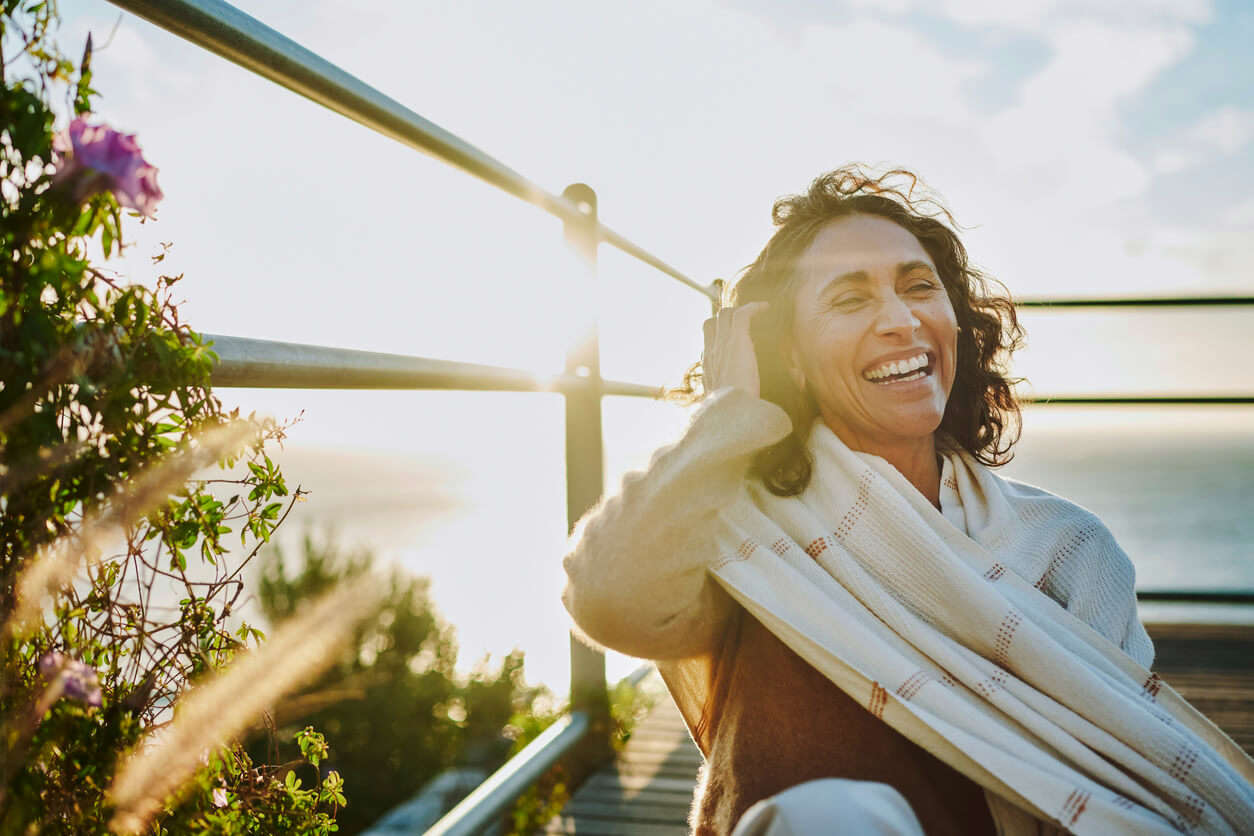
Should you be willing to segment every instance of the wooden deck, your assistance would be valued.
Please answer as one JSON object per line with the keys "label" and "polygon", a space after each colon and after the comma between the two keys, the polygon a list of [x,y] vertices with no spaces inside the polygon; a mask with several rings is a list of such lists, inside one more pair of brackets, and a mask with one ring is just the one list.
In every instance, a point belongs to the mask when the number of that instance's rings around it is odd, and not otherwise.
{"label": "wooden deck", "polygon": [[636,727],[619,757],[585,781],[561,813],[544,831],[550,834],[579,834],[583,836],[684,836],[688,833],[686,821],[702,757],[688,734],[679,711],[667,694],[659,676],[654,671],[640,685],[658,697],[655,707]]}
{"label": "wooden deck", "polygon": [[[583,836],[683,836],[688,833],[686,820],[701,756],[687,734],[678,710],[666,695],[655,673],[641,685],[661,693],[655,709],[640,722],[620,757],[586,780],[560,815],[544,831],[549,834],[579,834]],[[1149,628],[1157,650],[1156,672],[1231,736],[1249,752],[1254,755],[1254,626],[1228,625],[1150,624]]]}

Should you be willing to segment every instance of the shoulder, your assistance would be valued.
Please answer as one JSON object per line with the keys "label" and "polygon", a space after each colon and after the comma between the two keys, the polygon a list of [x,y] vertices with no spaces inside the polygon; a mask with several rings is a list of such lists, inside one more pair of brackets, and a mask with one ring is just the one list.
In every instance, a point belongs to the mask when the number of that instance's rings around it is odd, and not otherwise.
{"label": "shoulder", "polygon": [[1097,514],[1075,502],[1034,485],[996,476],[1002,487],[1002,493],[1022,529],[1021,533],[1030,552],[1038,556],[1037,575],[1033,580],[1039,588],[1070,578],[1075,581],[1089,581],[1093,573],[1116,572],[1121,576],[1132,569],[1131,561],[1119,546],[1113,533]]}
{"label": "shoulder", "polygon": [[1038,538],[1045,537],[1054,546],[1071,552],[1083,549],[1086,554],[1093,553],[1093,547],[1100,547],[1101,552],[1111,558],[1126,557],[1118,546],[1113,533],[1095,512],[1073,501],[1035,485],[995,476],[1002,487],[1002,491],[1020,524]]}
{"label": "shoulder", "polygon": [[1036,486],[1007,479],[1000,479],[1004,494],[1023,524],[1026,552],[1032,560],[1024,566],[1026,579],[1074,615],[1119,646],[1137,661],[1147,665],[1154,650],[1138,618],[1136,599],[1136,572],[1133,562],[1119,544],[1113,532],[1094,512],[1072,501]]}

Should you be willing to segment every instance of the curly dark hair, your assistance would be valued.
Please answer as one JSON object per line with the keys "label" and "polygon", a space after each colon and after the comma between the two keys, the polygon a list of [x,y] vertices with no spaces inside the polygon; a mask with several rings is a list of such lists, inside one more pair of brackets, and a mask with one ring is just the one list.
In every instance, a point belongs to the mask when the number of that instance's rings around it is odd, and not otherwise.
{"label": "curly dark hair", "polygon": [[[971,265],[965,248],[951,227],[957,224],[939,200],[926,194],[916,174],[897,168],[875,176],[855,164],[826,173],[814,180],[807,192],[777,199],[771,213],[777,229],[754,262],[746,267],[725,297],[724,305],[741,305],[758,301],[792,300],[800,281],[795,265],[821,229],[834,220],[855,215],[871,215],[889,219],[914,235],[934,262],[954,310],[959,328],[955,379],[937,435],[942,447],[963,449],[985,465],[996,466],[1009,462],[1020,430],[1020,409],[1004,367],[1011,353],[1022,345],[1023,332],[1006,288]],[[790,416],[794,429],[786,439],[757,453],[752,470],[775,495],[798,495],[809,483],[812,467],[805,441],[818,410],[810,397],[793,382],[784,348],[793,329],[793,304],[774,304],[754,319],[751,333],[759,366],[762,397],[781,406]],[[678,393],[697,397],[703,373],[699,362],[690,368]]]}

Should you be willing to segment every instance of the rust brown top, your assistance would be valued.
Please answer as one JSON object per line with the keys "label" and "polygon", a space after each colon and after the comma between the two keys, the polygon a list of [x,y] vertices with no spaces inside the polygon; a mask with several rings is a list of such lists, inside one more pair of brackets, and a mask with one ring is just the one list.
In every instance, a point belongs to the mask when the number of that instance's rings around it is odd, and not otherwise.
{"label": "rust brown top", "polygon": [[729,834],[740,817],[751,804],[805,781],[830,777],[882,782],[895,787],[906,798],[929,836],[995,834],[982,788],[879,720],[801,658],[748,613],[737,606],[717,659],[708,710],[708,749],[694,801],[692,826],[697,835]]}

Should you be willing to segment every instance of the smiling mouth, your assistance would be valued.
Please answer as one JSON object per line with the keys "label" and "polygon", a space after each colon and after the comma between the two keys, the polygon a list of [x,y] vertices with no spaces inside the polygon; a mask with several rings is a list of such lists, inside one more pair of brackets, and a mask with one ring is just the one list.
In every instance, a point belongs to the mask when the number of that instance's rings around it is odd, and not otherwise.
{"label": "smiling mouth", "polygon": [[918,355],[898,361],[891,361],[865,371],[862,376],[870,382],[881,385],[913,381],[921,379],[931,374],[933,370],[933,365],[926,352],[920,352]]}

